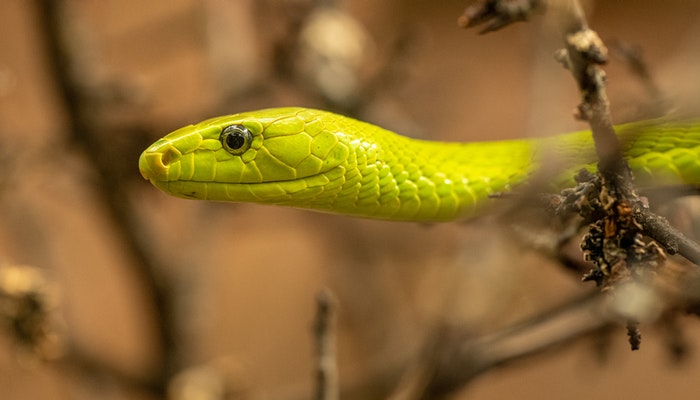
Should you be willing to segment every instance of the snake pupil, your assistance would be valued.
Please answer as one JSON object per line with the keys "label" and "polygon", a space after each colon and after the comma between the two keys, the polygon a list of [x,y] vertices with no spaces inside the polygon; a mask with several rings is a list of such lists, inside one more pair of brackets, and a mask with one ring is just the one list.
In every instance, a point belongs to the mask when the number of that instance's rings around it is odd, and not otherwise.
{"label": "snake pupil", "polygon": [[241,154],[249,148],[252,140],[252,134],[245,126],[237,124],[235,125],[230,125],[223,129],[220,138],[223,147],[229,152],[235,155]]}
{"label": "snake pupil", "polygon": [[236,132],[227,136],[226,141],[229,148],[234,149],[238,149],[242,147],[245,141],[244,136],[240,133]]}

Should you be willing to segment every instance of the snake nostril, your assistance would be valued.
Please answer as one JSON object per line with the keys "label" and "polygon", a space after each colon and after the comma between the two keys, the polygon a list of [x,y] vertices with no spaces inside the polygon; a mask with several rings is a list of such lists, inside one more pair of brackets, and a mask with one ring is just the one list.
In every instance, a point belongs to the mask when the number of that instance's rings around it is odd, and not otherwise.
{"label": "snake nostril", "polygon": [[173,147],[169,147],[166,151],[163,152],[161,157],[161,161],[164,167],[166,167],[170,164],[177,161],[180,157],[180,153],[175,149]]}

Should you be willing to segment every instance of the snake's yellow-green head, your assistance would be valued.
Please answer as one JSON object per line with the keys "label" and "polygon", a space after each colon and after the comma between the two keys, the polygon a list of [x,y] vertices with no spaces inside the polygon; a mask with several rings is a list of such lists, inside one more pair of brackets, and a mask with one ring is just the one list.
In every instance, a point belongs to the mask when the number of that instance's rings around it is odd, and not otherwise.
{"label": "snake's yellow-green head", "polygon": [[168,193],[179,197],[212,200],[282,204],[308,208],[309,199],[332,191],[333,183],[337,188],[345,178],[351,138],[346,137],[335,125],[334,113],[298,108],[277,108],[214,118],[176,130],[156,142],[143,152],[139,161],[140,173],[155,186]]}

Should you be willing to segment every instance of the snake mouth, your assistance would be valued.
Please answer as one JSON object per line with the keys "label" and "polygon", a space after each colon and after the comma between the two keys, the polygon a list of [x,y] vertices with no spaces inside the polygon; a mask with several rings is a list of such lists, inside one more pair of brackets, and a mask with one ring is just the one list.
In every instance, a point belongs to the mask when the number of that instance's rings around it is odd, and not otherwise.
{"label": "snake mouth", "polygon": [[335,167],[330,170],[302,178],[248,183],[242,182],[227,182],[184,180],[160,180],[154,177],[146,177],[154,186],[171,195],[182,198],[218,201],[249,202],[272,204],[292,205],[303,208],[305,203],[312,202],[319,195],[329,195],[342,189],[345,182],[344,175],[345,171],[343,167]]}
{"label": "snake mouth", "polygon": [[163,181],[151,180],[152,184],[165,192],[178,197],[189,199],[198,199],[218,201],[249,202],[272,204],[288,204],[302,202],[312,199],[317,195],[335,188],[340,189],[341,185],[334,185],[325,172],[301,179],[247,183],[209,182],[190,180],[179,180]]}
{"label": "snake mouth", "polygon": [[291,178],[265,181],[241,182],[220,182],[204,180],[189,179],[185,179],[169,176],[169,169],[179,156],[172,153],[176,152],[144,152],[139,159],[139,171],[143,178],[155,184],[159,183],[161,186],[170,182],[188,182],[202,184],[248,185],[279,184],[317,178],[317,177],[324,176],[339,167],[334,167],[329,170],[310,175]]}

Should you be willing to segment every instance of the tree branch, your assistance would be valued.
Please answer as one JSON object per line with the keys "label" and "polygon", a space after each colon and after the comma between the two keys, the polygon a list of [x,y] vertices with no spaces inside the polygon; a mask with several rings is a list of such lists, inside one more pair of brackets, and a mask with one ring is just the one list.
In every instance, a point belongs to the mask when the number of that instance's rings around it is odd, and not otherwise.
{"label": "tree branch", "polygon": [[314,331],[316,355],[316,370],[315,393],[314,399],[319,400],[335,400],[339,399],[338,377],[338,371],[336,359],[335,342],[335,324],[336,302],[330,291],[326,289],[321,291],[316,298],[316,319],[314,325]]}
{"label": "tree branch", "polygon": [[[68,115],[68,126],[71,141],[79,145],[99,178],[95,186],[114,228],[134,262],[132,271],[143,285],[145,295],[151,299],[160,347],[159,355],[163,357],[159,370],[153,376],[134,379],[135,386],[145,387],[162,397],[165,395],[169,378],[176,368],[176,330],[169,289],[164,276],[158,272],[165,270],[149,249],[148,245],[138,233],[143,231],[143,227],[139,226],[129,200],[124,182],[115,165],[115,156],[110,152],[111,148],[101,139],[108,128],[95,113],[100,100],[96,93],[99,89],[90,64],[84,59],[85,51],[81,45],[81,36],[75,30],[77,21],[70,18],[71,2],[48,0],[37,1],[37,9],[41,27],[44,31],[48,58],[61,99]],[[86,371],[84,364],[92,365],[92,358],[85,358],[78,361],[79,353],[67,357]],[[111,369],[95,363],[96,369],[113,374]],[[126,372],[124,376],[132,376]]]}

